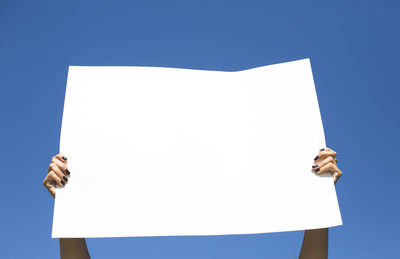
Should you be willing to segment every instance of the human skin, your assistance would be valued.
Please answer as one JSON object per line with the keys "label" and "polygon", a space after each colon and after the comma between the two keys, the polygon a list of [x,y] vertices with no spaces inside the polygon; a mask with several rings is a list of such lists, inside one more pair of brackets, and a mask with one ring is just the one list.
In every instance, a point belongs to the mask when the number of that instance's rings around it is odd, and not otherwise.
{"label": "human skin", "polygon": [[[328,257],[328,228],[321,229],[305,230],[303,241],[299,257],[299,259],[324,259]],[[47,174],[42,183],[52,196],[54,198],[56,195],[56,186],[65,187],[68,183],[71,173],[68,169],[66,157],[60,154],[52,157]],[[328,173],[332,174],[334,183],[336,183],[343,173],[337,168],[336,152],[328,148],[323,148],[315,158],[312,169],[315,174],[320,175]],[[60,238],[59,242],[60,246],[60,259],[86,259],[91,258],[84,238]]]}
{"label": "human skin", "polygon": [[[301,249],[299,256],[299,259],[324,259],[328,258],[328,228],[321,229],[306,230],[304,233],[303,241]],[[332,174],[334,183],[336,183],[342,175],[342,171],[337,167],[336,152],[329,148],[325,148],[320,150],[319,154],[315,157],[314,162],[312,169],[317,175],[328,173]]]}
{"label": "human skin", "polygon": [[[48,173],[44,179],[43,184],[52,196],[54,199],[56,195],[56,186],[64,187],[68,183],[68,179],[71,173],[68,169],[67,164],[67,158],[59,154],[52,158],[48,169]],[[60,254],[60,259],[90,259],[90,255],[84,238],[59,238]]]}

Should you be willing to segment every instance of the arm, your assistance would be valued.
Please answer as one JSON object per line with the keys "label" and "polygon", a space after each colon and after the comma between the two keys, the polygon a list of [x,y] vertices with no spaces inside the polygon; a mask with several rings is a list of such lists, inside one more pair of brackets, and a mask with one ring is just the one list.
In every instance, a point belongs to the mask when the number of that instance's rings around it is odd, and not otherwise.
{"label": "arm", "polygon": [[[306,230],[304,234],[303,241],[299,257],[299,259],[324,259],[328,258],[328,228],[324,228],[322,229]],[[337,180],[341,177],[342,173],[337,167],[336,152],[328,148],[324,148],[326,149],[321,149],[317,157],[314,159],[315,165],[312,166],[312,170],[318,175],[326,173],[332,173],[334,182],[336,184]]]}
{"label": "arm", "polygon": [[[70,172],[67,168],[67,158],[59,154],[52,158],[51,163],[49,166],[48,173],[44,179],[43,184],[50,194],[55,198],[56,192],[56,186],[64,187],[68,183],[68,179],[70,175]],[[59,242],[60,246],[60,259],[90,259],[90,255],[87,248],[86,243],[84,238],[60,238]]]}
{"label": "arm", "polygon": [[328,228],[324,228],[322,229],[306,230],[304,234],[303,241],[299,257],[299,259],[313,259],[313,258],[317,259],[328,258]]}
{"label": "arm", "polygon": [[61,259],[90,259],[90,255],[87,248],[86,243],[84,238],[61,238],[59,239],[60,249],[60,255]]}

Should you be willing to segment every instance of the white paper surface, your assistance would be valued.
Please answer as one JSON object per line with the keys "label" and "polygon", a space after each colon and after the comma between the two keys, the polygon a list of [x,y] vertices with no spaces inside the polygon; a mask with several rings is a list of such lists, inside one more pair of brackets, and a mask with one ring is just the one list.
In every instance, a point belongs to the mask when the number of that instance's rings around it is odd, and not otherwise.
{"label": "white paper surface", "polygon": [[69,67],[59,152],[67,156],[71,177],[66,187],[57,190],[52,237],[105,237],[246,234],[330,227],[342,224],[336,194],[331,176],[318,176],[311,172],[312,161],[321,147],[325,147],[324,134],[309,59],[296,61],[235,72],[207,71],[172,68],[146,67]]}

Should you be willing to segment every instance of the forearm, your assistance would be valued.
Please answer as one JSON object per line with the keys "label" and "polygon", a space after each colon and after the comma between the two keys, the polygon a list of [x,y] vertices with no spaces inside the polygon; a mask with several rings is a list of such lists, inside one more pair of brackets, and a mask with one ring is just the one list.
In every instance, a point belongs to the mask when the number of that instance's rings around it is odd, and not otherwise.
{"label": "forearm", "polygon": [[84,238],[60,238],[59,240],[60,246],[60,258],[63,259],[90,259],[90,255],[87,248],[86,243]]}
{"label": "forearm", "polygon": [[305,230],[302,246],[299,257],[299,259],[326,259],[328,256],[328,228],[322,228],[324,229]]}

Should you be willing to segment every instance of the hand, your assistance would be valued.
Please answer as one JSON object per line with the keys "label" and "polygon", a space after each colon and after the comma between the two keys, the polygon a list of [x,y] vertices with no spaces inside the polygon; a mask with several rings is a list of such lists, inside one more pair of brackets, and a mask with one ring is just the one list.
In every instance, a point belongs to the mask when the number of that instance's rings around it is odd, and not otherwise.
{"label": "hand", "polygon": [[335,184],[342,175],[342,171],[338,169],[337,165],[336,152],[332,150],[329,148],[322,148],[319,153],[315,158],[314,161],[315,165],[312,166],[312,169],[316,174],[320,175],[326,173],[332,173],[334,182]]}
{"label": "hand", "polygon": [[53,197],[54,198],[56,194],[56,186],[64,187],[68,182],[68,178],[70,174],[70,172],[67,168],[67,159],[66,157],[61,155],[60,153],[52,158],[51,162],[48,169],[48,172],[43,182],[43,184]]}

